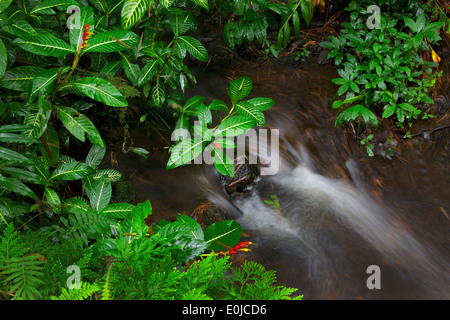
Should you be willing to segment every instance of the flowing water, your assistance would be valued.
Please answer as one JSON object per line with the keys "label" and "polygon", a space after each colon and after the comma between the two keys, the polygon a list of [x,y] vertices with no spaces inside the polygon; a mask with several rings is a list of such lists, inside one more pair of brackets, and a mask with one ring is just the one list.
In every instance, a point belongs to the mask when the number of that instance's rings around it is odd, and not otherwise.
{"label": "flowing water", "polygon": [[[380,141],[377,157],[369,158],[363,149],[357,146],[352,136],[341,128],[334,128],[335,113],[329,108],[328,99],[334,95],[336,89],[329,80],[337,76],[333,66],[311,63],[301,68],[266,61],[262,63],[213,64],[199,67],[197,74],[198,85],[189,95],[203,94],[210,102],[212,98],[227,101],[226,87],[231,79],[241,76],[251,76],[254,86],[251,97],[264,96],[275,99],[276,105],[265,113],[268,128],[279,129],[280,143],[280,162],[277,174],[261,176],[257,184],[241,197],[230,198],[224,190],[214,169],[207,165],[192,165],[166,171],[165,167],[168,157],[163,140],[158,141],[156,133],[148,138],[142,129],[133,130],[134,144],[139,147],[154,148],[148,160],[129,154],[118,157],[119,169],[126,173],[134,185],[138,201],[151,200],[155,219],[174,217],[177,212],[189,214],[200,204],[210,201],[242,224],[245,236],[257,243],[251,253],[244,253],[245,258],[260,262],[267,268],[276,270],[280,284],[297,288],[307,299],[450,299],[450,191],[450,133],[448,129],[428,133],[398,145],[399,154],[387,158]],[[442,116],[449,106],[448,79],[444,79],[442,93],[437,100],[437,116],[431,126],[448,125],[449,118]],[[381,289],[367,288],[368,267],[374,265],[380,267]],[[274,194],[279,198],[280,208],[273,208],[264,202]],[[414,127],[417,133],[430,127],[430,121]],[[448,66],[443,63],[444,75],[448,75]],[[379,132],[387,129],[382,125]]]}

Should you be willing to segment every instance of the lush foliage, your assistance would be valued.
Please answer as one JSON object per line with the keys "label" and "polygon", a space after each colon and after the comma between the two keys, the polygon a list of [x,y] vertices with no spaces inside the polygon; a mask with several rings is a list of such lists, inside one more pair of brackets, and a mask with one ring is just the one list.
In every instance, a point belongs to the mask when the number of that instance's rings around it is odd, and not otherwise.
{"label": "lush foliage", "polygon": [[[350,21],[343,23],[338,37],[331,35],[329,41],[321,42],[322,46],[331,50],[327,57],[334,59],[340,77],[332,80],[338,85],[337,98],[332,104],[332,108],[338,108],[340,112],[336,120],[336,126],[358,119],[358,125],[361,120],[367,125],[378,126],[379,118],[393,118],[398,127],[410,126],[414,119],[433,117],[428,112],[428,106],[434,102],[429,93],[442,73],[435,70],[439,60],[432,46],[440,41],[439,30],[444,26],[444,21],[432,21],[434,5],[424,4],[420,1],[396,2],[392,7],[389,1],[352,1],[346,9],[350,14]],[[371,5],[378,5],[382,8],[380,17],[371,17],[372,13],[366,10]],[[368,154],[373,156],[373,146],[369,141],[373,134],[362,142],[367,145]],[[369,27],[376,22],[380,24],[376,27]]]}
{"label": "lush foliage", "polygon": [[[149,201],[135,205],[114,200],[114,185],[123,178],[120,171],[103,167],[108,144],[102,137],[100,115],[117,116],[115,124],[123,125],[132,98],[139,98],[143,106],[139,109],[142,122],[151,108],[170,108],[178,119],[176,128],[211,133],[209,141],[214,141],[214,163],[221,173],[233,175],[234,171],[217,150],[232,144],[222,136],[234,121],[236,135],[264,122],[262,111],[273,105],[273,101],[264,97],[241,101],[251,91],[251,79],[241,78],[230,83],[231,110],[223,102],[216,100],[207,107],[203,103],[204,98],[198,96],[186,100],[183,91],[196,81],[184,60],[188,55],[201,62],[209,61],[208,53],[199,40],[192,36],[197,30],[192,12],[173,1],[123,1],[51,0],[17,1],[7,0],[0,3],[0,285],[2,299],[142,299],[204,299],[265,297],[270,298],[287,298],[296,290],[274,286],[274,274],[253,263],[245,263],[242,268],[232,268],[223,255],[235,253],[243,229],[236,221],[219,221],[203,230],[196,221],[180,214],[175,222],[161,221],[149,228],[144,221],[152,211]],[[173,147],[167,169],[186,163],[186,157],[176,158],[181,142]],[[69,266],[79,267],[82,283],[68,284]],[[214,134],[206,127],[212,124],[212,109],[221,120]],[[192,0],[190,6],[208,10],[208,0]],[[149,152],[142,148],[130,147],[123,152],[133,151],[144,156]],[[200,127],[189,125],[192,118],[200,120]],[[236,281],[225,276],[225,271],[236,275]],[[222,119],[220,111],[226,111],[227,115]],[[210,256],[194,263],[202,255]],[[241,244],[239,248],[244,251],[246,245]]]}
{"label": "lush foliage", "polygon": [[[324,2],[309,0],[290,0],[285,3],[263,0],[249,1],[251,0],[241,0],[237,1],[225,1],[224,8],[226,12],[231,12],[231,18],[226,24],[224,28],[224,38],[227,45],[231,48],[256,41],[264,47],[267,55],[270,51],[276,57],[281,49],[286,47],[293,33],[295,37],[299,36],[301,24],[300,15],[303,19],[304,23],[308,26],[310,25],[315,9],[314,3],[318,4]],[[278,34],[276,44],[271,44],[267,38],[267,30],[269,26],[278,27]]]}
{"label": "lush foliage", "polygon": [[[189,99],[180,110],[180,115],[177,124],[174,138],[181,141],[171,149],[171,155],[166,168],[170,169],[190,162],[201,154],[206,150],[213,160],[214,165],[221,174],[234,177],[235,170],[233,161],[224,149],[233,149],[237,147],[234,142],[228,138],[243,134],[255,126],[255,125],[264,126],[265,122],[263,112],[273,106],[274,102],[271,98],[257,97],[247,100],[242,100],[251,92],[252,86],[252,82],[250,78],[246,77],[240,77],[229,84],[228,92],[231,102],[231,107],[228,107],[226,103],[220,100],[214,99],[208,107],[203,102],[205,97],[195,96]],[[212,128],[212,115],[211,110],[215,111],[221,122]],[[189,128],[191,127],[189,121],[192,115],[198,120],[192,129],[194,137],[190,137]],[[220,111],[226,111],[226,115],[222,119]]]}

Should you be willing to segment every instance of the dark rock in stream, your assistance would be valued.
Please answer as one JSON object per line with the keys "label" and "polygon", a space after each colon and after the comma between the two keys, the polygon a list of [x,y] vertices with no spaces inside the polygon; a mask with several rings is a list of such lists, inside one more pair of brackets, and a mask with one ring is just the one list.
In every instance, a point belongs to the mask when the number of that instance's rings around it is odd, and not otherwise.
{"label": "dark rock in stream", "polygon": [[228,194],[235,195],[246,191],[246,188],[255,183],[256,179],[259,175],[259,169],[257,165],[253,164],[247,164],[239,164],[235,165],[235,174],[233,178],[229,176],[220,175],[220,180],[224,186]]}

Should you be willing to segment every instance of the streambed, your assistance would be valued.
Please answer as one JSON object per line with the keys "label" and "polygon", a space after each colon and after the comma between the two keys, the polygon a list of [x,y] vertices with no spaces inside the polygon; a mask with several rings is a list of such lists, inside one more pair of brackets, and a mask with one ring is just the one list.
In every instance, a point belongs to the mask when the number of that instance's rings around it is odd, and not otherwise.
{"label": "streambed", "polygon": [[[166,171],[165,167],[168,159],[167,144],[155,131],[148,134],[140,127],[131,129],[134,145],[152,150],[147,160],[135,154],[117,154],[118,167],[133,183],[137,201],[151,200],[153,208],[153,220],[170,219],[178,213],[190,214],[200,205],[209,201],[243,225],[244,236],[257,243],[251,252],[239,254],[235,259],[252,259],[262,263],[266,268],[276,270],[280,284],[298,288],[304,299],[450,299],[450,191],[450,131],[445,129],[432,132],[430,128],[449,124],[448,109],[450,104],[448,72],[448,50],[443,51],[441,67],[444,71],[441,93],[436,100],[436,119],[415,124],[411,133],[425,132],[409,140],[401,140],[393,157],[387,157],[381,141],[390,133],[388,124],[382,124],[379,130],[380,143],[375,158],[368,157],[364,149],[358,146],[351,135],[351,131],[333,127],[336,114],[328,105],[328,100],[334,96],[337,88],[329,81],[337,75],[332,64],[318,64],[314,58],[300,67],[269,60],[262,62],[218,62],[200,66],[195,70],[198,85],[186,95],[201,95],[206,97],[208,103],[213,99],[227,100],[226,88],[230,80],[242,76],[249,76],[253,81],[252,97],[263,96],[271,98],[276,102],[274,107],[265,112],[267,128],[280,130],[280,167],[275,175],[261,176],[256,185],[239,198],[232,198],[225,191],[211,165],[190,165]],[[369,289],[366,283],[369,276],[366,269],[372,265],[379,266],[381,274],[381,289]],[[263,201],[271,199],[271,195],[277,195],[280,208],[272,208]]]}

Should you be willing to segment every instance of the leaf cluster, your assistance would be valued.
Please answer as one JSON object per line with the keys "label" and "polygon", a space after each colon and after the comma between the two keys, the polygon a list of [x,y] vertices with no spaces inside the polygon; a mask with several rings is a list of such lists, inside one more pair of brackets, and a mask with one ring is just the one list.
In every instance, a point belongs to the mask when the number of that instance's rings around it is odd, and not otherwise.
{"label": "leaf cluster", "polygon": [[[319,45],[330,50],[327,58],[334,59],[340,77],[331,81],[339,86],[332,108],[341,110],[335,122],[336,126],[356,120],[378,127],[378,118],[388,118],[395,117],[397,126],[403,128],[405,124],[411,125],[411,121],[421,116],[425,119],[433,116],[426,112],[427,106],[434,103],[429,93],[441,73],[433,69],[439,64],[432,46],[440,41],[439,31],[443,25],[442,21],[433,22],[429,13],[431,9],[420,1],[409,1],[408,6],[399,11],[385,8],[386,1],[379,3],[368,1],[352,1],[346,9],[350,14],[349,21],[342,24],[343,28],[337,36],[330,36],[329,41],[324,41]],[[369,5],[378,4],[385,9],[377,19],[379,27],[369,28],[370,13],[366,11]],[[434,61],[428,61],[422,53],[429,52]]]}

